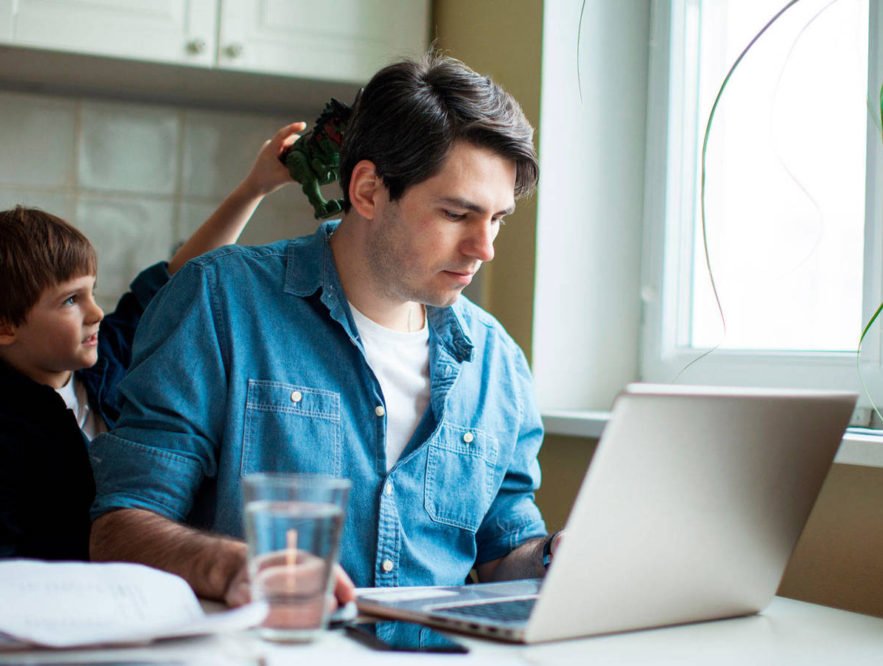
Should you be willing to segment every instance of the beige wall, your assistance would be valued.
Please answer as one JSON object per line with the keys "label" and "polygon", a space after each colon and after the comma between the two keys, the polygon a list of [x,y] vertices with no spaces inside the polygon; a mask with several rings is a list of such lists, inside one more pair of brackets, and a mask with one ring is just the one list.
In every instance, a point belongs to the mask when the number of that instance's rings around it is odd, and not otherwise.
{"label": "beige wall", "polygon": [[539,459],[543,476],[543,483],[537,494],[536,500],[550,532],[563,529],[583,477],[593,456],[597,441],[583,438],[547,435],[540,453]]}
{"label": "beige wall", "polygon": [[[883,617],[883,470],[835,464],[786,571],[780,590],[783,595]],[[542,20],[541,0],[434,0],[434,35],[440,48],[493,78],[519,99],[531,123],[538,127]],[[483,297],[486,308],[496,315],[528,354],[531,347],[535,261],[536,210],[533,200],[522,202],[497,241],[497,258],[487,268]],[[536,498],[551,530],[562,528],[596,444],[593,440],[548,435],[540,456],[545,483]]]}
{"label": "beige wall", "polygon": [[[534,127],[538,127],[539,111],[542,21],[542,1],[536,0],[435,0],[433,7],[433,34],[438,48],[498,82],[519,101],[528,119]],[[483,305],[497,317],[529,357],[531,345],[535,265],[536,209],[535,197],[519,201],[516,213],[509,218],[496,243],[496,258],[483,269]]]}
{"label": "beige wall", "polygon": [[883,617],[883,469],[848,465],[834,465],[828,477],[787,569],[780,588],[781,595]]}

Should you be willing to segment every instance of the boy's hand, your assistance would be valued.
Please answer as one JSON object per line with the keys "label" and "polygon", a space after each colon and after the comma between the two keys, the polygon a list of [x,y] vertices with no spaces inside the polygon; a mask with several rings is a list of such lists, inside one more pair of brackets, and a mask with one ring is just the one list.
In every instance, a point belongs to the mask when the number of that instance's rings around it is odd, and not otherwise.
{"label": "boy's hand", "polygon": [[258,196],[263,196],[271,193],[285,185],[293,182],[287,168],[279,159],[280,155],[299,138],[298,132],[302,132],[306,127],[306,122],[296,122],[280,128],[274,136],[263,144],[251,169],[243,182],[243,186]]}

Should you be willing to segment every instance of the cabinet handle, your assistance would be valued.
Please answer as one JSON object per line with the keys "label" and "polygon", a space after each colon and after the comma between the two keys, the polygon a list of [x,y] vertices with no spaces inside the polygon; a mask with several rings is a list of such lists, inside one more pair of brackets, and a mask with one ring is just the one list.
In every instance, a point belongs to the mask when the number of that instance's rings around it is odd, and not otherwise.
{"label": "cabinet handle", "polygon": [[243,51],[243,46],[237,43],[233,43],[226,46],[223,50],[224,54],[231,59],[235,59],[241,56]]}
{"label": "cabinet handle", "polygon": [[186,45],[186,49],[188,53],[196,55],[205,52],[206,44],[204,40],[198,38],[188,41]]}

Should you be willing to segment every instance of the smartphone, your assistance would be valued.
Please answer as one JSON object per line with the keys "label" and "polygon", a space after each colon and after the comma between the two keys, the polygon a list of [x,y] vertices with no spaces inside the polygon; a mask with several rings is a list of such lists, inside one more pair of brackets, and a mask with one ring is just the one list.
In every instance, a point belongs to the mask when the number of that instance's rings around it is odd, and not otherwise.
{"label": "smartphone", "polygon": [[445,653],[458,653],[463,654],[468,652],[468,647],[427,626],[415,623],[399,621],[379,621],[377,622],[362,622],[347,624],[345,628],[349,636],[366,644],[375,649],[395,651]]}

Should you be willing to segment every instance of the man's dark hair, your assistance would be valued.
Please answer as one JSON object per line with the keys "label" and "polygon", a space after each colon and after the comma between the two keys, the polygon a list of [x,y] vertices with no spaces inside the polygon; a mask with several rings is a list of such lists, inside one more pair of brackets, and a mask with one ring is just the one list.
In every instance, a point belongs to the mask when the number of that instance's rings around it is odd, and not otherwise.
{"label": "man's dark hair", "polygon": [[24,325],[28,313],[41,297],[45,290],[67,280],[86,275],[95,275],[97,270],[97,257],[93,246],[79,230],[60,218],[35,208],[18,207],[0,212],[0,323],[16,326]]}
{"label": "man's dark hair", "polygon": [[373,162],[393,201],[398,200],[407,189],[437,174],[455,143],[461,141],[490,150],[516,165],[515,197],[521,197],[534,191],[538,176],[538,163],[532,140],[533,130],[516,100],[490,79],[478,74],[458,60],[430,52],[419,61],[404,61],[385,67],[374,76],[359,96],[346,130],[341,155],[340,183],[343,191],[345,212],[350,210],[349,183],[355,165],[363,159]]}

